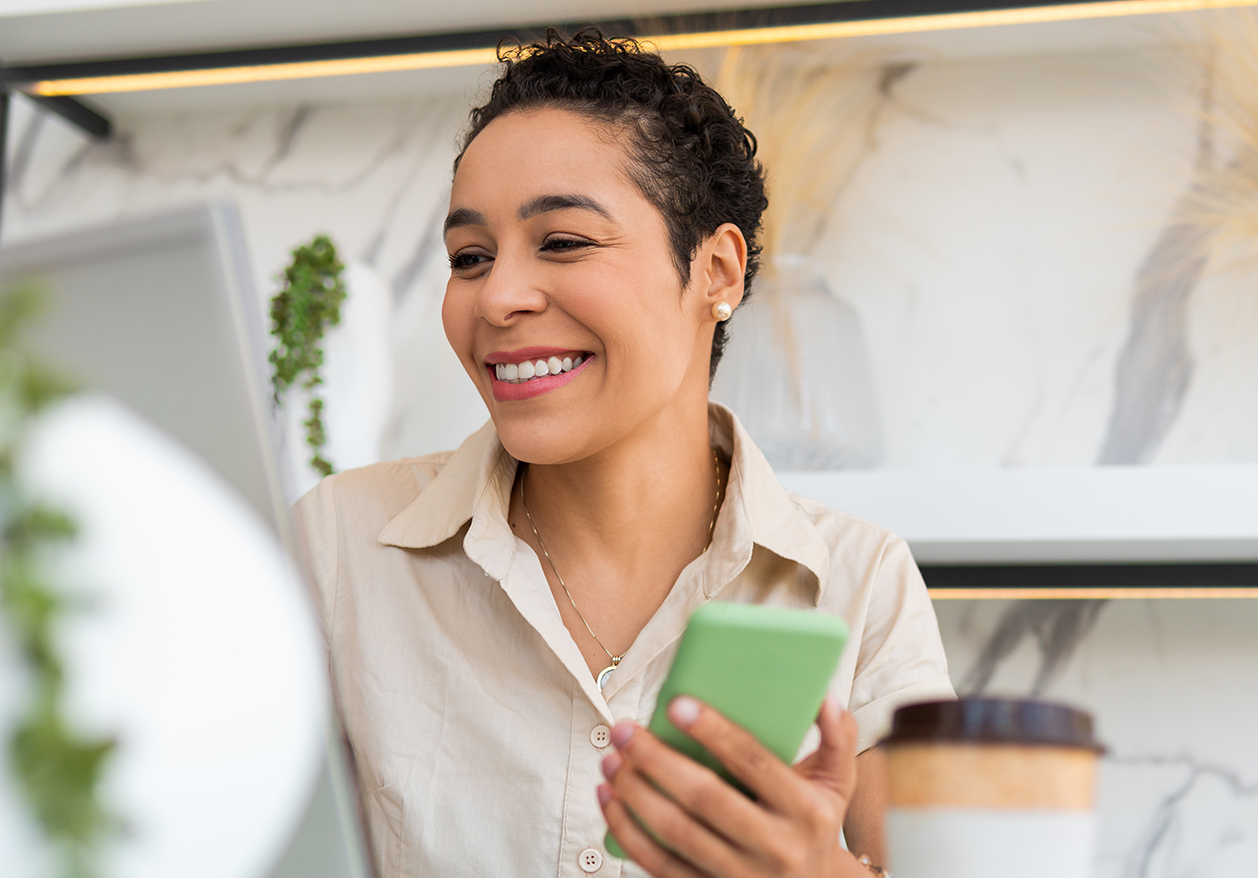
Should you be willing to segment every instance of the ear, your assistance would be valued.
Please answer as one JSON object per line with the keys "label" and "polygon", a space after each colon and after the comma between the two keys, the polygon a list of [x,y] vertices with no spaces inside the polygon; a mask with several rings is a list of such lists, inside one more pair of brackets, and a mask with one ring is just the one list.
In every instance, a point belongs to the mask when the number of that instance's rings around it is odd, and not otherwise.
{"label": "ear", "polygon": [[744,276],[747,260],[747,245],[741,230],[733,223],[724,223],[701,245],[692,262],[691,268],[692,288],[696,294],[696,307],[700,307],[709,312],[713,305],[722,301],[728,303],[732,309],[736,309],[744,296]]}

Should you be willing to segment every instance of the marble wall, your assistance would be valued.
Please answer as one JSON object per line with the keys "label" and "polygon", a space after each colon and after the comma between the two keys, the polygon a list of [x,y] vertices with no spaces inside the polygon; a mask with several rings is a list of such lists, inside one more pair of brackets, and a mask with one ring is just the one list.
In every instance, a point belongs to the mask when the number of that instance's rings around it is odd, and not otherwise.
{"label": "marble wall", "polygon": [[1176,223],[1177,203],[1192,182],[1199,134],[1189,82],[1182,67],[1162,53],[1089,53],[1064,56],[997,58],[920,67],[899,82],[891,97],[895,108],[878,133],[878,150],[861,168],[831,222],[832,247],[824,253],[835,290],[854,305],[867,327],[888,440],[885,468],[1085,465],[1095,463],[1229,463],[1257,459],[1258,417],[1252,409],[1242,416],[1229,401],[1258,394],[1255,279],[1203,279]]}
{"label": "marble wall", "polygon": [[[865,332],[885,439],[884,468],[1078,466],[1107,462],[1227,464],[1258,461],[1258,300],[1253,279],[1212,272],[1190,260],[1158,261],[1184,240],[1174,212],[1200,161],[1195,89],[1184,67],[1162,48],[917,60],[890,90],[872,149],[836,207],[814,257],[824,265],[831,287],[856,313]],[[19,100],[10,135],[10,188],[3,210],[6,242],[209,198],[233,200],[242,212],[258,293],[269,296],[289,249],[320,231],[334,236],[351,267],[346,322],[328,342],[330,457],[340,466],[451,447],[484,420],[483,409],[443,339],[438,310],[446,272],[440,238],[455,140],[479,74],[472,72],[464,86],[413,98],[171,110],[122,116],[115,140],[94,145]],[[1189,601],[940,602],[937,612],[959,690],[1033,694],[1075,702],[1094,711],[1110,751],[1104,765],[1097,878],[1243,877],[1258,873],[1258,699],[1249,677],[1258,666],[1258,602]],[[378,392],[366,401],[342,390],[369,379]],[[296,457],[289,462],[299,485],[313,482]]]}
{"label": "marble wall", "polygon": [[1258,643],[1252,635],[1258,622],[1258,601],[1153,600],[1149,601],[951,601],[936,604],[954,683],[960,693],[1033,695],[1074,704],[1094,713],[1099,738],[1109,747],[1101,771],[1096,878],[1170,878],[1174,876],[1245,878],[1258,872],[1258,754],[1253,746],[1258,710],[1251,674],[1258,665]]}

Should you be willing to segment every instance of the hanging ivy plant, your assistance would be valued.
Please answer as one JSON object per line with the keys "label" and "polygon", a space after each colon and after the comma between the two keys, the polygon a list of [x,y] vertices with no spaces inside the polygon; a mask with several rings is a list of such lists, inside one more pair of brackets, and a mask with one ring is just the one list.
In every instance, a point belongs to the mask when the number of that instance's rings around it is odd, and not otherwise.
{"label": "hanging ivy plant", "polygon": [[272,334],[278,341],[270,356],[275,404],[281,405],[284,394],[296,384],[309,393],[306,442],[311,448],[310,464],[325,477],[333,472],[333,466],[323,455],[326,438],[322,418],[325,402],[317,390],[323,382],[319,372],[323,362],[322,342],[325,328],[340,323],[340,307],[346,296],[346,289],[342,278],[343,266],[332,241],[326,235],[318,235],[309,243],[293,250],[291,262],[282,275],[283,286],[271,301]]}
{"label": "hanging ivy plant", "polygon": [[93,866],[96,844],[114,821],[97,797],[97,786],[108,756],[116,746],[111,739],[86,737],[75,732],[62,714],[65,668],[58,653],[55,632],[58,620],[70,608],[44,568],[50,552],[74,538],[74,524],[64,515],[25,495],[15,477],[14,464],[32,417],[68,393],[68,387],[17,346],[18,334],[40,300],[32,289],[20,289],[0,297],[0,601],[6,624],[27,666],[32,687],[29,707],[19,719],[8,744],[10,767],[40,828],[63,855],[66,875],[82,878],[96,874]]}

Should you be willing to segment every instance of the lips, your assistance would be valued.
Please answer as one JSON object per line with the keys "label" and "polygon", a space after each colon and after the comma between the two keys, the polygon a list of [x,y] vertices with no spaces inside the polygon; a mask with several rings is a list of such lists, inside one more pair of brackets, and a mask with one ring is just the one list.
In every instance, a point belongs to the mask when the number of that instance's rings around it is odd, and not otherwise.
{"label": "lips", "polygon": [[585,351],[544,347],[532,347],[506,352],[495,352],[487,356],[485,360],[495,398],[500,401],[511,401],[532,398],[554,390],[568,383],[592,361],[594,355]]}
{"label": "lips", "polygon": [[588,352],[577,349],[546,346],[532,346],[510,351],[496,351],[489,354],[485,357],[485,363],[491,365],[511,363],[517,364],[527,360],[547,359],[552,356],[569,356],[574,358],[578,355],[588,355]]}

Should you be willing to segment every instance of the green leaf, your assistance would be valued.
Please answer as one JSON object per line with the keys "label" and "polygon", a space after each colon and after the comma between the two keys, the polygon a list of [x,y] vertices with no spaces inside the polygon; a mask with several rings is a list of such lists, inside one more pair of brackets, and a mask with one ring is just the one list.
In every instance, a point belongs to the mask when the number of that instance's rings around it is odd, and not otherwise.
{"label": "green leaf", "polygon": [[94,795],[108,756],[117,746],[113,740],[80,737],[69,732],[56,714],[44,713],[19,725],[11,742],[11,762],[39,822],[47,834],[56,839],[78,845],[90,843],[109,825],[109,814]]}
{"label": "green leaf", "polygon": [[[282,274],[283,287],[271,299],[270,314],[276,345],[267,358],[272,367],[273,399],[280,406],[286,393],[295,385],[311,391],[323,384],[320,369],[323,364],[322,341],[326,327],[340,323],[340,307],[347,294],[342,278],[343,266],[332,241],[326,235],[318,235],[310,243],[293,249],[291,261]],[[313,396],[309,404],[309,417],[303,424],[307,430],[307,442],[313,449],[312,466],[326,476],[333,471],[332,464],[321,455],[326,439],[322,421],[323,401]]]}
{"label": "green leaf", "polygon": [[25,322],[39,310],[39,296],[28,287],[0,295],[0,560],[0,608],[27,665],[32,687],[30,702],[8,742],[8,762],[37,823],[65,857],[65,874],[71,878],[91,878],[97,841],[113,821],[97,797],[97,786],[114,741],[80,736],[68,730],[61,714],[65,672],[55,635],[56,625],[70,604],[53,586],[45,565],[51,550],[75,536],[75,525],[65,514],[27,498],[15,478],[13,461],[19,453],[31,415],[69,392],[70,385],[17,346]]}

